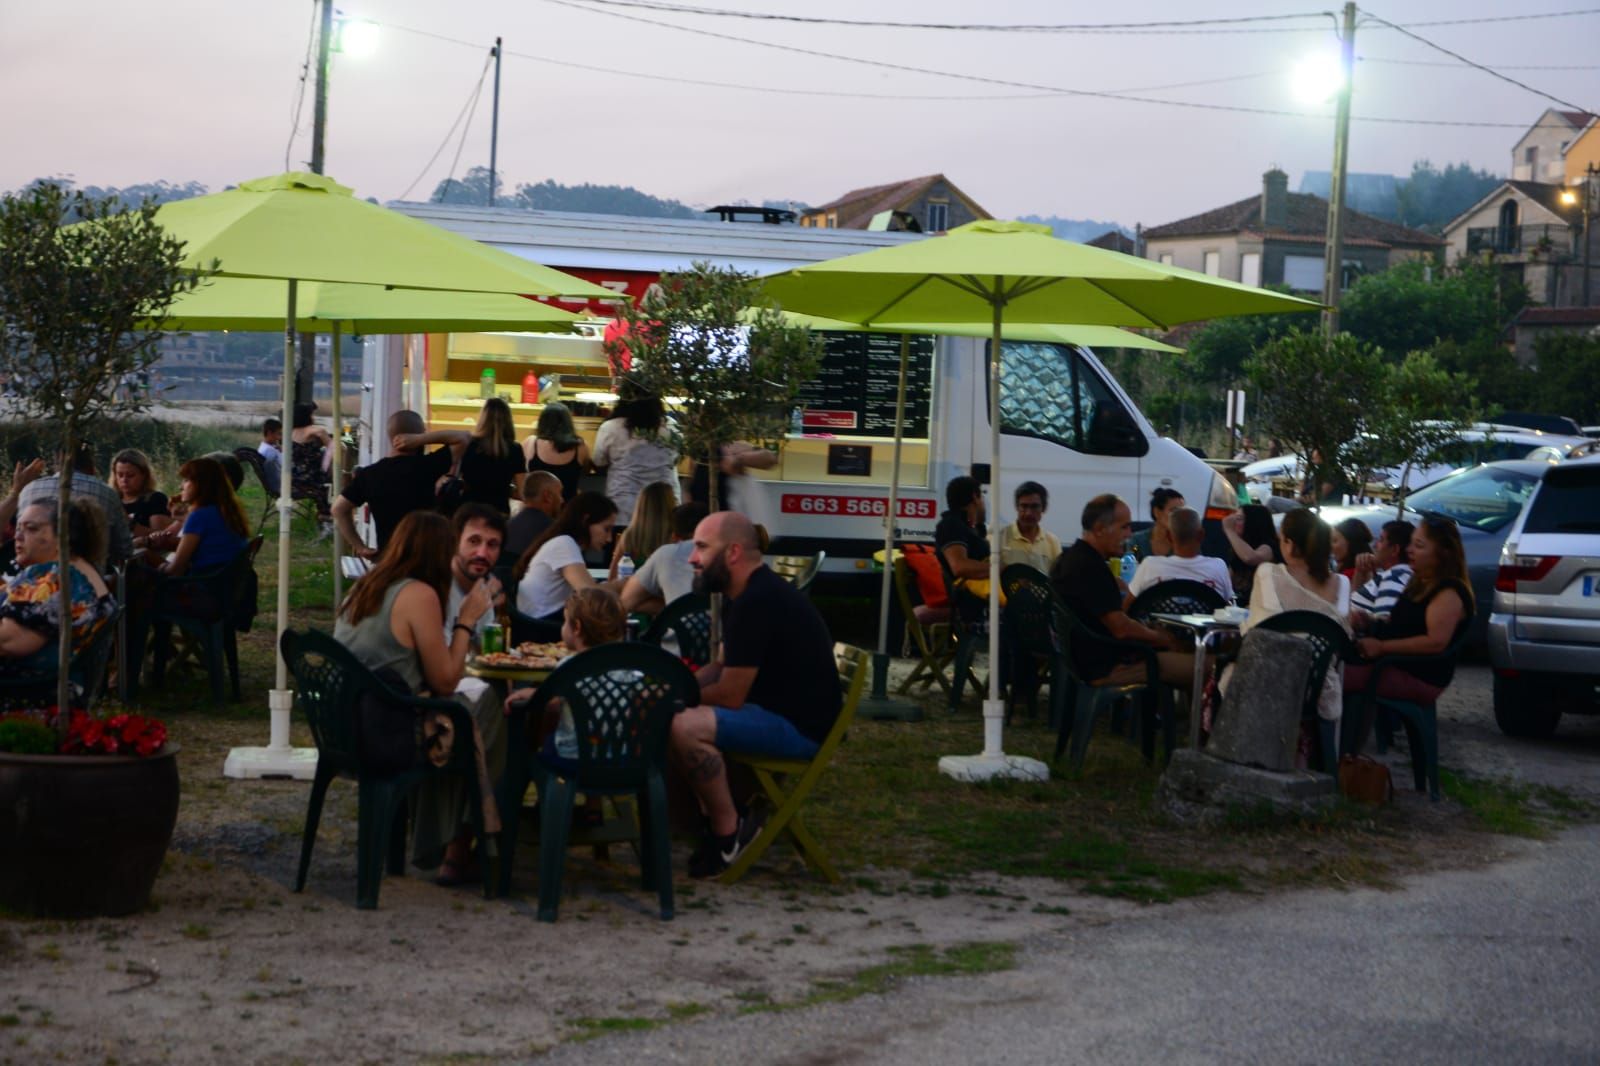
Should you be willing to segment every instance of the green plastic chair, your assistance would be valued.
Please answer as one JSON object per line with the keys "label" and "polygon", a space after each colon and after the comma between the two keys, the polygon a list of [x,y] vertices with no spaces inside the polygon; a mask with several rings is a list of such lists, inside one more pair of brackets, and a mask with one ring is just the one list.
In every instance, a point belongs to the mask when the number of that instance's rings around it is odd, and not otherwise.
{"label": "green plastic chair", "polygon": [[[1160,683],[1155,649],[1148,645],[1116,640],[1091,631],[1058,598],[1054,604],[1052,633],[1057,645],[1057,655],[1066,683],[1062,685],[1059,706],[1059,729],[1053,760],[1058,762],[1071,741],[1071,769],[1081,770],[1096,718],[1103,712],[1137,696],[1141,699],[1145,727],[1141,732],[1141,746],[1147,762],[1154,758],[1154,724],[1165,710],[1167,752],[1169,757],[1175,742],[1175,729],[1170,698]],[[1132,653],[1144,660],[1147,680],[1128,684],[1113,685],[1088,681],[1078,676],[1072,657],[1074,647],[1084,643],[1100,646],[1119,655]]]}
{"label": "green plastic chair", "polygon": [[[339,642],[325,632],[285,630],[280,648],[294,680],[295,704],[307,720],[319,755],[308,803],[295,891],[303,891],[328,786],[338,776],[358,782],[357,909],[376,909],[386,856],[388,873],[398,875],[404,872],[408,796],[426,780],[443,773],[467,778],[472,797],[478,798],[474,725],[469,711],[455,700],[423,698],[388,687]],[[451,758],[443,768],[426,765],[391,776],[379,776],[363,765],[357,734],[357,716],[363,697],[370,693],[417,711],[440,711],[449,715],[455,727]],[[472,823],[489,859],[495,854],[495,842],[484,837],[482,802],[473,802],[469,807]],[[490,893],[490,877],[484,876],[486,898]]]}
{"label": "green plastic chair", "polygon": [[[138,671],[147,632],[154,630],[151,682],[157,689],[163,685],[172,649],[173,628],[187,634],[197,645],[208,675],[213,702],[219,706],[225,703],[229,689],[234,701],[241,699],[237,638],[241,618],[253,619],[256,604],[245,600],[256,592],[252,563],[264,540],[257,534],[231,562],[207,572],[161,579],[156,602],[145,614],[132,643],[135,652],[129,656],[130,675]],[[129,676],[130,689],[136,677]]]}
{"label": "green plastic chair", "polygon": [[[1016,679],[1022,675],[1021,668],[1025,659],[1043,660],[1048,666],[1049,673],[1051,725],[1058,725],[1060,712],[1058,696],[1065,686],[1063,667],[1050,633],[1055,597],[1047,575],[1026,563],[1014,563],[1005,567],[1001,575],[1001,587],[1007,600],[1002,609],[1002,633],[1003,653],[1013,656],[1009,674],[1012,683],[1005,707],[1008,724],[1016,695]],[[1037,685],[1029,695],[1029,717],[1037,716]]]}
{"label": "green plastic chair", "polygon": [[1302,721],[1316,724],[1313,735],[1317,738],[1319,761],[1324,772],[1336,776],[1340,750],[1334,722],[1321,718],[1318,712],[1318,703],[1327,671],[1343,661],[1350,649],[1350,641],[1344,629],[1333,619],[1316,611],[1288,611],[1263,618],[1255,627],[1293,635],[1309,641],[1315,652],[1306,687],[1302,709]]}
{"label": "green plastic chair", "polygon": [[675,638],[680,657],[694,669],[710,664],[714,656],[711,641],[711,606],[709,597],[689,592],[667,604],[638,639],[645,644],[661,647],[664,639],[670,634]]}
{"label": "green plastic chair", "polygon": [[[1388,669],[1455,660],[1471,631],[1468,616],[1444,652],[1429,656],[1385,656],[1374,661],[1367,687],[1362,693],[1345,693],[1344,719],[1351,719],[1352,703],[1358,710],[1354,731],[1345,731],[1346,750],[1351,753],[1358,752],[1378,713],[1386,712],[1397,716],[1406,730],[1416,791],[1427,790],[1434,801],[1439,800],[1438,739],[1436,703],[1425,704],[1377,695],[1377,687],[1381,674]],[[1376,743],[1380,755],[1387,750],[1388,738],[1383,728],[1377,730]]]}
{"label": "green plastic chair", "polygon": [[[102,693],[106,670],[112,654],[121,613],[120,606],[101,626],[86,645],[75,652],[69,662],[69,678],[74,707],[91,709]],[[58,674],[53,670],[47,673],[14,675],[0,679],[0,709],[35,709],[56,705]]]}
{"label": "green plastic chair", "polygon": [[1134,599],[1125,612],[1130,617],[1144,624],[1154,613],[1209,614],[1228,605],[1227,599],[1211,587],[1201,582],[1185,579],[1175,579],[1159,582],[1147,588]]}
{"label": "green plastic chair", "polygon": [[[530,782],[537,786],[540,836],[538,919],[552,923],[557,919],[575,793],[635,797],[640,820],[638,836],[643,888],[657,890],[662,921],[674,918],[668,810],[664,772],[670,723],[679,710],[699,703],[699,687],[688,667],[668,652],[636,641],[601,645],[575,655],[558,667],[523,705],[525,713],[511,715],[507,765],[500,791],[503,857],[496,886],[501,894],[508,894],[524,796]],[[562,768],[540,757],[529,720],[539,721],[552,700],[562,700],[570,710],[578,742],[578,758]]]}
{"label": "green plastic chair", "polygon": [[833,651],[842,691],[841,709],[829,733],[811,759],[785,759],[729,753],[728,760],[750,767],[773,809],[758,835],[719,878],[721,883],[732,884],[739,880],[780,836],[788,839],[809,867],[834,884],[841,879],[823,847],[810,832],[801,817],[801,807],[821,777],[852,724],[871,665],[871,653],[851,645],[836,643]]}

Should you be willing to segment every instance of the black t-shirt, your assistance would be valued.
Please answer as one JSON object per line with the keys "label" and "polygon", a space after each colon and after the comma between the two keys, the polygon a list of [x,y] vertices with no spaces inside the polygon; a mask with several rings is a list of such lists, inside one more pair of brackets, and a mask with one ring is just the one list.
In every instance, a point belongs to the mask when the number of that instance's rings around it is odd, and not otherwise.
{"label": "black t-shirt", "polygon": [[[1058,557],[1052,569],[1050,580],[1056,594],[1073,614],[1091,631],[1106,636],[1110,635],[1100,621],[1101,616],[1122,609],[1122,596],[1104,555],[1079,538]],[[1091,680],[1108,675],[1121,660],[1113,650],[1093,642],[1077,641],[1072,644],[1074,667],[1081,677]]]}
{"label": "black t-shirt", "polygon": [[764,565],[752,573],[741,596],[727,600],[723,625],[725,664],[731,667],[755,667],[758,671],[747,700],[791,721],[802,734],[820,744],[833,726],[842,702],[830,635],[825,622],[806,596]]}
{"label": "black t-shirt", "polygon": [[450,471],[452,460],[449,448],[440,448],[430,453],[387,457],[360,469],[341,495],[355,505],[368,504],[376,529],[377,547],[381,550],[400,521],[414,511],[435,509],[435,482]]}
{"label": "black t-shirt", "polygon": [[527,463],[520,446],[513,444],[504,456],[495,458],[482,449],[479,441],[475,438],[468,442],[461,463],[459,474],[465,484],[465,494],[462,502],[478,502],[493,507],[503,513],[509,513],[509,502],[513,478],[527,471]]}
{"label": "black t-shirt", "polygon": [[947,510],[942,515],[935,529],[934,540],[936,548],[941,552],[948,544],[960,544],[965,547],[968,558],[972,560],[986,560],[989,556],[989,543],[984,525],[974,527],[968,523],[964,514],[953,510]]}
{"label": "black t-shirt", "polygon": [[531,507],[526,506],[509,520],[502,548],[502,560],[517,560],[540,534],[552,524],[552,518],[544,513]]}
{"label": "black t-shirt", "polygon": [[123,507],[130,529],[136,526],[149,527],[152,516],[168,516],[169,501],[167,497],[159,491],[153,491],[140,499],[132,502],[124,501]]}

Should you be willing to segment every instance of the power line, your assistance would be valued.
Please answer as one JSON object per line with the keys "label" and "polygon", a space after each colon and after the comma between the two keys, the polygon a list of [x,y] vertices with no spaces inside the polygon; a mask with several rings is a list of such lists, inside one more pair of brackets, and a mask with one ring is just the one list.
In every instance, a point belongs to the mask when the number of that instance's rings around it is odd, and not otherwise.
{"label": "power line", "polygon": [[[455,181],[454,175],[459,164],[465,141],[470,130],[472,120],[475,116],[476,108],[481,96],[481,92],[485,78],[481,75],[470,101],[466,124],[462,127],[462,133],[446,180],[441,186],[440,197],[441,203],[444,194]],[[489,67],[486,61],[485,73]]]}
{"label": "power line", "polygon": [[[1164,30],[1181,31],[1196,28],[1325,18],[1329,13],[1316,11],[1295,14],[1263,15],[1201,19],[1114,23],[1020,24],[902,22],[882,20],[864,20],[794,15],[713,8],[654,0],[587,0],[596,5],[639,9],[669,13],[775,22],[872,28],[916,29],[990,32],[1104,33]],[[1287,32],[1303,32],[1308,27],[1297,27]]]}
{"label": "power line", "polygon": [[[480,93],[492,59],[492,55],[485,58],[484,65],[476,85],[438,147],[419,173],[398,199],[404,200],[423,179],[442,153],[451,138]],[[453,43],[468,44],[463,41],[454,41]],[[459,160],[459,148],[457,158]],[[424,34],[430,36],[438,35]]]}
{"label": "power line", "polygon": [[1568,109],[1589,113],[1592,109],[1574,104],[1464,56],[1369,11],[1363,11],[1368,19],[1390,28],[1426,46],[1507,83],[1554,102]]}
{"label": "power line", "polygon": [[[1461,63],[1453,61],[1414,60],[1361,55],[1357,57],[1360,62],[1394,65],[1460,69]],[[1588,71],[1600,70],[1600,65],[1590,64],[1497,64],[1496,70]]]}
{"label": "power line", "polygon": [[[1528,21],[1600,14],[1600,8],[1591,8],[1551,12],[1436,20],[1407,23],[1403,26],[1414,28]],[[1384,21],[1385,25],[1398,29],[1403,28]]]}
{"label": "power line", "polygon": [[291,170],[290,158],[294,141],[299,132],[304,99],[309,75],[318,21],[318,10],[313,4],[312,15],[305,53],[301,69],[296,99],[292,109],[291,128],[284,155],[284,172]]}

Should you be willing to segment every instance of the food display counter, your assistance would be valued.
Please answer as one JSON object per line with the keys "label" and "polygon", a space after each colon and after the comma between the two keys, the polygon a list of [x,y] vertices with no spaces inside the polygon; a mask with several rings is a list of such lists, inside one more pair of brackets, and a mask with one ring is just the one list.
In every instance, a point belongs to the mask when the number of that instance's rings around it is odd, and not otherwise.
{"label": "food display counter", "polygon": [[430,429],[473,429],[485,398],[496,395],[510,404],[519,440],[532,434],[545,402],[558,399],[573,411],[576,428],[592,447],[595,432],[612,404],[610,375],[598,329],[585,329],[584,333],[560,334],[478,333],[434,334],[427,336],[428,424]]}

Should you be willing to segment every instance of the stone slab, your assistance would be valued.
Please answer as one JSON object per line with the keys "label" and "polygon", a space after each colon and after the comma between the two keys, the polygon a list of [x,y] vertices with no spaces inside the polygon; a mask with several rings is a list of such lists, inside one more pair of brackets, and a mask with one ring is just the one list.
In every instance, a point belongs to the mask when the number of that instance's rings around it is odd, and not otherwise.
{"label": "stone slab", "polygon": [[1202,825],[1219,824],[1232,813],[1253,813],[1266,809],[1286,816],[1316,818],[1337,804],[1337,782],[1328,775],[1302,770],[1272,771],[1225,761],[1199,751],[1184,749],[1174,753],[1156,791],[1157,808],[1181,823]]}

